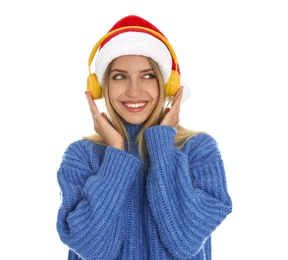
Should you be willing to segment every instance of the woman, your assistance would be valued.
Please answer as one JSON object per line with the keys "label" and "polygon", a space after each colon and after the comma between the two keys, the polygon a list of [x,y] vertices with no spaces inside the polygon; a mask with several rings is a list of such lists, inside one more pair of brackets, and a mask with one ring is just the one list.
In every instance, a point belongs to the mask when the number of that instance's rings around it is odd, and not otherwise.
{"label": "woman", "polygon": [[[69,259],[204,259],[211,259],[211,235],[232,210],[232,203],[227,190],[224,166],[217,144],[213,138],[206,133],[188,130],[178,124],[183,89],[172,74],[181,75],[175,53],[162,33],[153,25],[140,17],[132,15],[123,18],[114,25],[105,37],[96,44],[89,59],[89,66],[97,50],[95,73],[92,79],[97,81],[92,83],[91,74],[88,78],[88,91],[85,92],[94,123],[95,134],[72,143],[65,152],[57,174],[62,197],[57,220],[57,229],[61,239],[69,248]],[[104,97],[107,114],[99,111],[93,99]],[[169,84],[176,87],[176,94],[171,94]],[[95,86],[101,89],[94,90]]]}

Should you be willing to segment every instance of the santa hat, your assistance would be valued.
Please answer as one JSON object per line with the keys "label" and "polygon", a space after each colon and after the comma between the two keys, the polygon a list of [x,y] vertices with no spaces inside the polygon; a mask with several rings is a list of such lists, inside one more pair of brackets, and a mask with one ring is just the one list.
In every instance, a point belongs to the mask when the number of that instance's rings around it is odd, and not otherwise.
{"label": "santa hat", "polygon": [[99,47],[97,56],[95,59],[95,72],[101,86],[102,84],[105,71],[110,62],[116,58],[125,55],[141,55],[152,58],[158,65],[162,74],[165,83],[167,83],[169,79],[172,70],[177,70],[180,76],[179,67],[177,63],[176,56],[171,46],[168,48],[170,44],[166,38],[161,32],[161,31],[148,21],[136,15],[129,15],[118,21],[109,31],[105,37],[106,38]]}

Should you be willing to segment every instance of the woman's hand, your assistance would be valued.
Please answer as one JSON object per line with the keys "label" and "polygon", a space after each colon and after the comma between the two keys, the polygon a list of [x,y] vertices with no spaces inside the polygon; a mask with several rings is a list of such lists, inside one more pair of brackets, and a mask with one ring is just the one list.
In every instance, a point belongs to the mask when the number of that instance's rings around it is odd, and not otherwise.
{"label": "woman's hand", "polygon": [[178,126],[180,119],[179,117],[181,100],[183,95],[183,86],[181,86],[174,97],[172,103],[171,108],[167,107],[165,110],[165,114],[163,119],[160,125],[167,125],[171,126],[175,128]]}
{"label": "woman's hand", "polygon": [[115,129],[110,123],[108,119],[106,114],[104,112],[100,113],[97,107],[91,94],[87,91],[86,90],[85,94],[88,101],[94,124],[94,130],[101,136],[108,146],[111,146],[117,148],[121,150],[124,150],[124,141],[122,136]]}

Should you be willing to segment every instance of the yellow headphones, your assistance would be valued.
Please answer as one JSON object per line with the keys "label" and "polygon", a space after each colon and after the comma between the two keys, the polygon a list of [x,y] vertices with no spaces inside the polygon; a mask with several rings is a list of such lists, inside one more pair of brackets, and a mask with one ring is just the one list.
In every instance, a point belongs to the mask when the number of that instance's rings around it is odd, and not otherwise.
{"label": "yellow headphones", "polygon": [[100,39],[95,45],[90,54],[88,62],[88,68],[89,74],[87,80],[87,91],[91,93],[92,97],[95,99],[100,99],[102,96],[102,88],[98,80],[96,73],[91,73],[90,68],[96,52],[100,46],[108,37],[117,32],[122,30],[133,29],[139,29],[143,31],[146,31],[160,39],[167,47],[172,57],[172,61],[175,65],[175,69],[171,70],[171,73],[168,81],[165,86],[167,96],[174,96],[180,87],[181,87],[179,70],[178,66],[177,57],[175,52],[171,45],[165,37],[159,33],[151,29],[145,27],[137,26],[126,26],[113,30],[109,32]]}

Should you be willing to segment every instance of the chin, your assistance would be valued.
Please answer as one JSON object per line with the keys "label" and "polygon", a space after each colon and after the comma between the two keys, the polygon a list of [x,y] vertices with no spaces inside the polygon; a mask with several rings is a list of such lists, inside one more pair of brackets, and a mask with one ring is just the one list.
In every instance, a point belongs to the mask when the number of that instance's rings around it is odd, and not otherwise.
{"label": "chin", "polygon": [[135,119],[127,118],[127,121],[124,117],[124,121],[129,124],[140,125],[138,124],[143,124],[147,118],[143,119]]}

